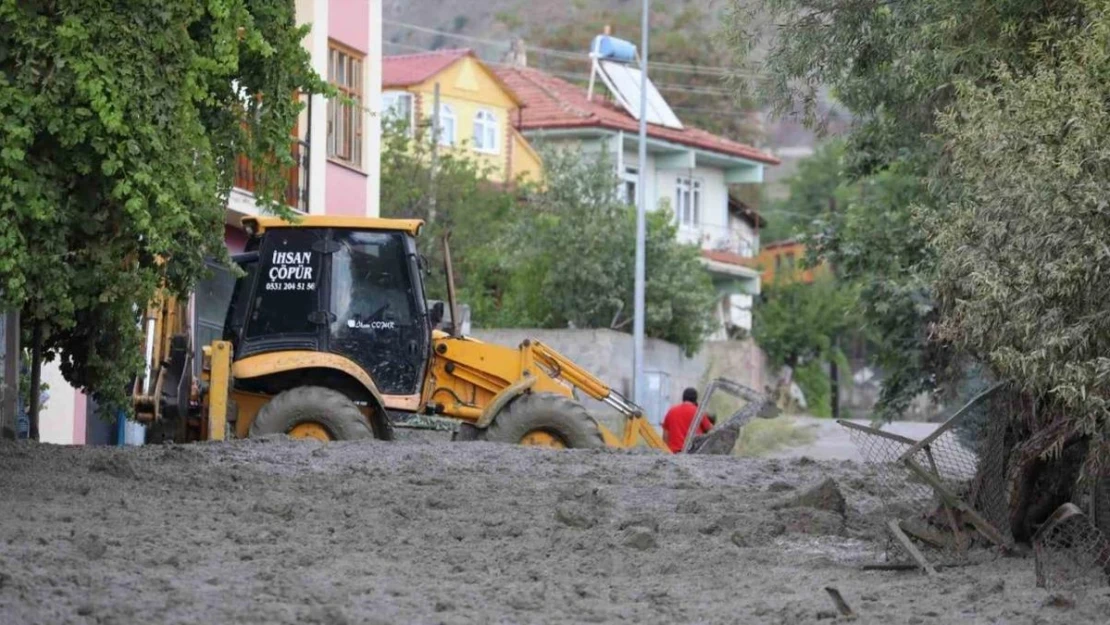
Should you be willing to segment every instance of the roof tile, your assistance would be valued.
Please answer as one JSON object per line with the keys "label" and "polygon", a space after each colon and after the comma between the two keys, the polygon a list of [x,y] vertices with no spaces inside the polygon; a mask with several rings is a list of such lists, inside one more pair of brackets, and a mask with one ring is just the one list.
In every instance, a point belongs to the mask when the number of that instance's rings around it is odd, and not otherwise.
{"label": "roof tile", "polygon": [[473,52],[468,49],[448,49],[416,54],[387,56],[382,59],[382,88],[393,88],[410,86],[422,83],[434,76],[458,60],[466,56],[473,56]]}

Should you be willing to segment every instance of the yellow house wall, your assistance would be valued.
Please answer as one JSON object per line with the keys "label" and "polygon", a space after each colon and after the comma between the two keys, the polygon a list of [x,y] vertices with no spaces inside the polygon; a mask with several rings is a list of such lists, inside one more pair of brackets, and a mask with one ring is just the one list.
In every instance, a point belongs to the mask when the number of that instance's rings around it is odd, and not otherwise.
{"label": "yellow house wall", "polygon": [[513,129],[511,135],[512,146],[511,161],[512,178],[525,181],[538,182],[542,180],[542,162],[539,156],[528,142],[520,133]]}
{"label": "yellow house wall", "polygon": [[[476,59],[465,57],[426,82],[411,88],[412,92],[421,94],[419,112],[423,119],[431,119],[433,108],[435,83],[440,83],[440,100],[452,108],[456,119],[455,150],[465,150],[468,155],[491,169],[490,179],[504,183],[509,156],[507,151],[512,132],[510,113],[517,105],[486,69]],[[482,108],[492,112],[497,120],[499,129],[496,150],[491,153],[476,151],[473,146],[473,127],[475,114]]]}

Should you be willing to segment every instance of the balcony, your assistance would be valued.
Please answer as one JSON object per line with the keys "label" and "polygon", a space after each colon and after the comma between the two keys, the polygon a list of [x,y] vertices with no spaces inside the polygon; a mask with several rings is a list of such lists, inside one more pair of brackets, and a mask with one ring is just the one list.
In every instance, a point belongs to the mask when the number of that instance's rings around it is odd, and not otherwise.
{"label": "balcony", "polygon": [[755,245],[753,241],[736,233],[730,233],[729,235],[715,238],[710,237],[710,243],[706,248],[714,251],[730,253],[746,259],[753,259],[756,255]]}
{"label": "balcony", "polygon": [[[286,185],[284,197],[286,205],[301,212],[308,213],[309,183],[309,143],[299,139],[295,139],[292,144],[292,155],[296,164],[286,173]],[[236,163],[234,183],[235,190],[248,194],[253,198],[257,180],[251,162],[244,156],[239,156]]]}

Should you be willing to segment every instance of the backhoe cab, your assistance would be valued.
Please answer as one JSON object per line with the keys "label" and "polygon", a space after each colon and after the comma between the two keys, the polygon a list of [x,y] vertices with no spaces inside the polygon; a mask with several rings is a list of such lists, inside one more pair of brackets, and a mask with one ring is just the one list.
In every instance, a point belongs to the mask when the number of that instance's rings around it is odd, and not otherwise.
{"label": "backhoe cab", "polygon": [[[249,217],[242,222],[250,237],[245,252],[233,257],[246,274],[237,281],[227,313],[223,339],[204,347],[200,381],[193,383],[188,313],[182,303],[169,298],[153,303],[146,320],[149,374],[137,383],[133,394],[137,418],[151,426],[149,439],[184,441],[279,434],[324,440],[392,439],[392,422],[418,413],[461,420],[456,438],[568,448],[649,446],[663,451],[668,448],[637,406],[546,345],[527,339],[516,349],[490,344],[460,335],[449,248],[445,249],[449,302],[429,305],[424,286],[425,269],[415,241],[423,225],[422,221],[304,216],[295,224],[273,217]],[[574,397],[575,389],[616,409],[625,419],[619,436],[598,423]],[[448,306],[452,325],[440,327]]]}

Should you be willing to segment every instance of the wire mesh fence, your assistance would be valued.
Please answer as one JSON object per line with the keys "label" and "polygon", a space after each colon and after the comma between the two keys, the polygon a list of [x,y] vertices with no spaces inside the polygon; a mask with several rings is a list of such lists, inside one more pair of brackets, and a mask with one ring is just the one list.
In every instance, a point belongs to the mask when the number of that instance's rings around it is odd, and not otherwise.
{"label": "wire mesh fence", "polygon": [[1045,523],[1033,538],[1037,587],[1049,589],[1076,589],[1090,587],[1107,586],[1110,581],[1110,542],[1089,517],[1073,504],[1067,503],[1060,507]]}
{"label": "wire mesh fence", "polygon": [[[1006,544],[1009,533],[1009,500],[1006,481],[1009,450],[1007,446],[1008,416],[995,386],[975,397],[926,438],[919,441],[878,429],[842,421],[865,462],[876,467],[881,495],[889,517],[898,519],[898,527],[917,545],[942,560],[953,561],[967,558],[972,547]],[[888,559],[905,559],[907,554],[888,535],[886,549]]]}
{"label": "wire mesh fence", "polygon": [[1092,522],[1105,535],[1110,537],[1110,472],[1103,472],[1092,478],[1090,500],[1090,514]]}

